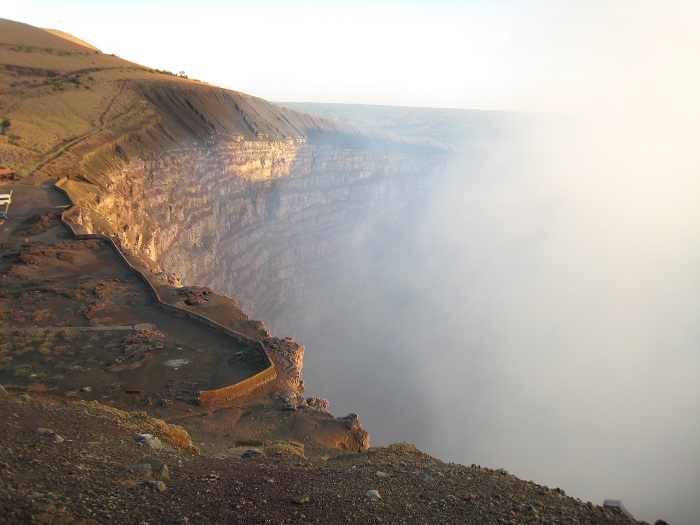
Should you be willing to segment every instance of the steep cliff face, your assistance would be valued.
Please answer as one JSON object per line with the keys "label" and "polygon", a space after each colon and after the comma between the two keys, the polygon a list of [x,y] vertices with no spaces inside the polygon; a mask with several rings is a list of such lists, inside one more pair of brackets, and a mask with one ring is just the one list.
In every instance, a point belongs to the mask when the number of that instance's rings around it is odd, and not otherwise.
{"label": "steep cliff face", "polygon": [[174,151],[153,160],[131,160],[123,168],[102,172],[95,180],[106,189],[94,208],[117,227],[122,243],[161,263],[167,269],[180,274],[183,282],[203,284],[233,296],[246,311],[255,317],[271,321],[283,314],[285,308],[303,303],[305,280],[342,280],[335,263],[368,215],[379,213],[421,197],[429,186],[431,170],[445,158],[436,152],[429,156],[405,148],[399,151],[342,148],[289,141],[241,141],[223,142],[214,147]]}

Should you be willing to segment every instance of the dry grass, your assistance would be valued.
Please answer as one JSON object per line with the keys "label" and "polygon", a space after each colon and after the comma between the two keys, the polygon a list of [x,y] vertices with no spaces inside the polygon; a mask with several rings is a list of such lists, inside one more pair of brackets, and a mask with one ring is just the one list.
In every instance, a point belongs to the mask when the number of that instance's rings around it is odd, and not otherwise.
{"label": "dry grass", "polygon": [[186,430],[181,426],[168,423],[160,419],[149,417],[146,412],[131,413],[114,407],[102,404],[97,401],[82,401],[80,402],[90,409],[100,411],[127,422],[133,425],[134,431],[152,433],[158,437],[176,446],[199,454],[200,450],[193,442]]}
{"label": "dry grass", "polygon": [[[3,162],[24,176],[41,169],[50,174],[78,166],[86,151],[93,150],[142,125],[152,116],[135,86],[140,82],[153,79],[159,76],[147,68],[87,47],[72,36],[57,32],[60,36],[44,30],[0,19],[0,72],[0,116],[10,120],[11,125],[0,141]],[[90,146],[78,151],[83,144]],[[170,78],[174,83],[182,79]]]}
{"label": "dry grass", "polygon": [[266,456],[287,455],[295,456],[306,459],[305,452],[305,448],[302,443],[294,441],[290,441],[286,442],[275,442],[262,448]]}

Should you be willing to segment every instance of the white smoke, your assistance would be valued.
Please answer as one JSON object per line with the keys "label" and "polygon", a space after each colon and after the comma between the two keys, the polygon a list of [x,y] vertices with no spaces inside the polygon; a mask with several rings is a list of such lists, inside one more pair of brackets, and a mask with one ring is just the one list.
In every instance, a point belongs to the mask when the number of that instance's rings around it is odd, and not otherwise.
{"label": "white smoke", "polygon": [[700,129],[678,120],[628,119],[567,120],[543,119],[483,151],[464,154],[440,181],[427,205],[404,215],[400,224],[371,224],[345,271],[353,273],[354,289],[338,292],[339,312],[318,315],[318,325],[309,328],[306,380],[310,387],[330,396],[338,412],[357,410],[377,445],[407,439],[444,460],[506,468],[518,476],[565,489],[569,494],[601,504],[604,498],[620,498],[639,519],[690,523],[700,512],[695,496],[700,488],[700,312],[700,186]]}
{"label": "white smoke", "polygon": [[[467,453],[472,461],[510,468],[519,475],[558,484],[581,498],[620,497],[648,520],[672,497],[684,499],[675,518],[687,523],[700,512],[694,497],[700,487],[700,386],[696,379],[700,370],[700,234],[698,130],[678,121],[592,121],[573,129],[546,127],[528,135],[520,151],[503,152],[483,165],[459,168],[442,190],[422,232],[438,250],[448,249],[434,270],[441,282],[433,304],[449,304],[453,327],[463,332],[449,344],[444,365],[425,363],[437,380],[432,388],[437,398],[454,398],[458,384],[466,394],[462,402],[449,407],[453,417],[439,417],[434,449],[454,460]],[[482,377],[475,393],[468,384],[475,373]]]}

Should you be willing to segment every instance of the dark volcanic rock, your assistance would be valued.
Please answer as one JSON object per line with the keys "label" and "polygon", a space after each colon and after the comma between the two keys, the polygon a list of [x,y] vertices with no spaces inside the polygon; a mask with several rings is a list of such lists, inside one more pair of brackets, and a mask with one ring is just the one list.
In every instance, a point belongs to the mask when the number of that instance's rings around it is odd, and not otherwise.
{"label": "dark volcanic rock", "polygon": [[149,456],[145,456],[136,462],[130,465],[129,469],[140,475],[148,477],[153,477],[163,479],[167,479],[170,477],[168,468],[165,462]]}

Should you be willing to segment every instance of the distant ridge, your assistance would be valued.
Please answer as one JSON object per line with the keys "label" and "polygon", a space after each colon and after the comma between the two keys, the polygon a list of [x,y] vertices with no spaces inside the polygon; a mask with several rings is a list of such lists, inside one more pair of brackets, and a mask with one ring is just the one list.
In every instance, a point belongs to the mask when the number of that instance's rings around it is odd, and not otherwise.
{"label": "distant ridge", "polygon": [[0,18],[0,45],[25,46],[28,48],[48,48],[66,51],[79,52],[87,52],[96,48],[72,36],[68,37],[68,33],[58,32],[55,30],[46,30],[27,24],[6,19]]}
{"label": "distant ridge", "polygon": [[69,33],[60,30],[54,29],[44,28],[44,30],[50,33],[63,38],[70,41],[81,45],[93,50],[101,52],[101,50],[94,46],[76,37]]}
{"label": "distant ridge", "polygon": [[335,120],[350,125],[379,132],[392,134],[409,139],[421,139],[449,145],[454,148],[460,149],[480,142],[486,137],[507,133],[520,126],[539,121],[570,118],[564,115],[544,114],[495,110],[457,109],[422,107],[332,103],[296,102],[275,102],[280,105],[294,110],[315,115],[325,119]]}

